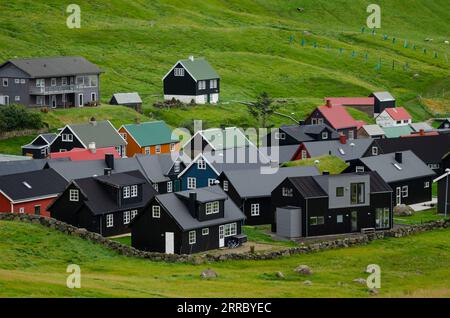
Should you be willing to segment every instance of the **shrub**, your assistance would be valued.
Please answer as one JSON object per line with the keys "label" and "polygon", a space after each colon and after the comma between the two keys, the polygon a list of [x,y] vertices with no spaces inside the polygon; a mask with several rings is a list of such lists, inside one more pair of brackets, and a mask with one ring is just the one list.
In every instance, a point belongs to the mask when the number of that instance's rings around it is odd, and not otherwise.
{"label": "shrub", "polygon": [[0,108],[0,131],[10,131],[24,129],[41,129],[44,125],[40,116],[39,113],[31,111],[22,106],[16,105],[9,105]]}

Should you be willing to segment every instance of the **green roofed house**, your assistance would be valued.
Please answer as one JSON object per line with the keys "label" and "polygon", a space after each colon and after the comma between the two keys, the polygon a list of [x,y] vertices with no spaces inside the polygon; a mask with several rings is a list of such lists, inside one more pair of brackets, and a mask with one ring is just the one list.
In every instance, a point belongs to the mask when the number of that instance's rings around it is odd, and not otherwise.
{"label": "green roofed house", "polygon": [[402,136],[409,135],[415,131],[408,125],[404,125],[406,126],[386,127],[382,127],[383,130],[386,138],[397,138]]}
{"label": "green roofed house", "polygon": [[184,103],[206,104],[207,103],[215,104],[219,101],[220,85],[220,77],[205,58],[195,58],[191,56],[187,59],[181,60],[177,62],[163,78],[164,92],[164,100],[170,100],[174,99]]}
{"label": "green roofed house", "polygon": [[127,143],[126,153],[127,157],[132,157],[137,154],[152,155],[156,155],[178,151],[180,142],[179,137],[173,133],[171,128],[163,121],[156,121],[152,122],[148,122],[135,124],[128,124],[120,127],[119,132],[122,137]]}

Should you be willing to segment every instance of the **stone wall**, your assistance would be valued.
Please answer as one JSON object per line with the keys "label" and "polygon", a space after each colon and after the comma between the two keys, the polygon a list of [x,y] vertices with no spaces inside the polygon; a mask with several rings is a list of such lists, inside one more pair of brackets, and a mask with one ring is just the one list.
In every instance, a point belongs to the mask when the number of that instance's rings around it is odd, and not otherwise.
{"label": "stone wall", "polygon": [[89,232],[85,229],[81,229],[57,220],[40,216],[22,214],[0,213],[0,220],[32,223],[41,225],[75,237],[79,237],[104,246],[117,252],[122,255],[143,258],[155,261],[180,262],[188,262],[196,264],[200,264],[208,262],[231,260],[267,260],[297,254],[303,254],[332,249],[349,247],[353,246],[364,245],[373,240],[379,240],[388,237],[398,238],[433,230],[447,228],[450,224],[450,220],[445,220],[435,221],[418,225],[407,226],[389,230],[376,232],[371,234],[352,235],[347,237],[306,244],[301,244],[297,247],[289,248],[282,250],[251,253],[229,253],[221,255],[214,255],[205,253],[198,255],[170,255],[166,254],[141,251],[134,248],[106,238],[97,233]]}

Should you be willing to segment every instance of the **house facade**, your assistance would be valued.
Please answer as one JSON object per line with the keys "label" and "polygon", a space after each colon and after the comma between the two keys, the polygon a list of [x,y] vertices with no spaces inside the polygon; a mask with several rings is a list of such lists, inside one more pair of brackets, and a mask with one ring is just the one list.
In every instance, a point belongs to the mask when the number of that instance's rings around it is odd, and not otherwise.
{"label": "house facade", "polygon": [[246,241],[246,237],[241,232],[242,223],[245,217],[237,207],[217,185],[210,188],[193,190],[176,193],[169,193],[155,196],[132,223],[132,246],[141,250],[171,254],[191,254],[226,247],[231,242],[239,244]]}
{"label": "house facade", "polygon": [[388,127],[409,126],[412,122],[412,118],[410,114],[402,107],[398,107],[394,108],[387,108],[380,113],[376,118],[376,123],[381,127]]}
{"label": "house facade", "polygon": [[396,107],[396,101],[394,97],[388,92],[375,92],[369,95],[369,97],[374,97],[374,117],[378,116],[381,113],[387,108],[392,108]]}
{"label": "house facade", "polygon": [[196,104],[215,104],[219,101],[220,87],[220,77],[208,62],[208,61],[203,58],[195,58],[191,56],[187,59],[178,61],[164,77],[163,79],[164,93],[164,100],[170,100],[174,99],[187,104],[194,102]]}
{"label": "house facade", "polygon": [[275,221],[271,229],[280,236],[291,238],[359,232],[368,229],[382,230],[392,228],[393,222],[392,190],[381,178],[376,172],[339,175],[325,175],[313,177],[286,178],[272,193],[272,204],[274,209]]}
{"label": "house facade", "polygon": [[49,134],[43,134],[39,135],[30,143],[21,147],[22,149],[22,155],[31,157],[34,159],[43,159],[47,158],[50,152],[50,146],[53,141],[58,135],[50,132]]}
{"label": "house facade", "polygon": [[283,146],[298,145],[304,142],[311,141],[334,140],[338,139],[339,135],[337,131],[333,129],[329,126],[325,124],[317,124],[313,125],[286,125],[281,127],[277,129],[272,130],[267,136],[265,140],[267,147],[276,146]]}
{"label": "house facade", "polygon": [[450,215],[450,171],[446,171],[445,173],[437,178],[432,182],[437,183],[437,200],[438,198],[437,207],[437,213],[439,214],[443,214],[446,216]]}
{"label": "house facade", "polygon": [[100,100],[100,75],[102,72],[99,67],[83,58],[84,57],[56,57],[52,58],[20,59],[9,60],[0,66],[0,95],[2,104],[20,104],[30,107],[46,107],[55,108],[82,107],[86,105],[97,105]]}

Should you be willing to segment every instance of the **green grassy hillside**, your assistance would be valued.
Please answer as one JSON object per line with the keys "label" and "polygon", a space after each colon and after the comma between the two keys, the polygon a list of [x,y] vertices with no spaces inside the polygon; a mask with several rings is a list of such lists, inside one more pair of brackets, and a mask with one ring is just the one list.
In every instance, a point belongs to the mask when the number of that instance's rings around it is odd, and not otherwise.
{"label": "green grassy hillside", "polygon": [[[106,103],[113,92],[124,91],[139,91],[144,98],[146,112],[177,126],[189,119],[204,119],[211,125],[224,124],[248,126],[257,124],[240,102],[253,100],[258,93],[265,90],[275,97],[287,100],[282,110],[302,118],[326,96],[365,95],[374,90],[389,90],[398,97],[399,105],[406,105],[418,120],[428,118],[432,113],[450,113],[450,81],[449,63],[444,56],[450,52],[450,46],[445,44],[450,24],[450,4],[447,0],[379,1],[382,9],[382,27],[374,37],[370,32],[360,33],[367,17],[366,8],[370,1],[264,0],[233,0],[183,1],[179,0],[131,1],[77,1],[82,10],[82,29],[70,30],[65,26],[67,1],[56,0],[42,1],[17,0],[1,2],[0,39],[0,60],[18,57],[64,55],[83,55],[106,70],[102,81],[103,99]],[[222,104],[218,106],[203,106],[190,109],[164,110],[152,108],[152,103],[162,97],[162,77],[176,60],[192,55],[207,57],[222,77]],[[287,120],[282,118],[273,118],[273,124],[281,124]],[[374,68],[381,57],[382,63],[381,71]],[[390,38],[384,42],[382,34],[387,34]],[[406,39],[410,47],[402,48]],[[300,45],[302,37],[306,42],[305,46]],[[427,48],[427,55],[422,52],[423,46]],[[432,38],[433,42],[426,42],[425,38]],[[438,52],[438,58],[434,58],[434,51]],[[289,44],[291,35],[295,41]],[[394,36],[397,43],[391,43]],[[319,47],[312,47],[315,41]],[[403,69],[407,62],[409,69]],[[392,70],[393,59],[396,67]]]}
{"label": "green grassy hillside", "polygon": [[[431,232],[406,238],[375,241],[366,246],[301,255],[268,261],[230,261],[205,265],[171,264],[124,257],[102,247],[78,238],[70,237],[37,225],[0,221],[0,297],[190,297],[194,295],[200,297],[368,297],[367,287],[352,281],[357,278],[368,278],[364,271],[368,264],[378,264],[382,269],[380,297],[449,297],[450,229]],[[81,289],[71,290],[66,287],[66,269],[69,264],[78,264],[81,268]],[[307,278],[294,273],[293,269],[300,264],[308,264],[315,273]],[[199,273],[209,267],[219,273],[218,279],[206,281],[200,279]],[[285,275],[284,279],[275,278],[275,271],[282,271]],[[307,279],[313,282],[312,287],[302,284]]]}

